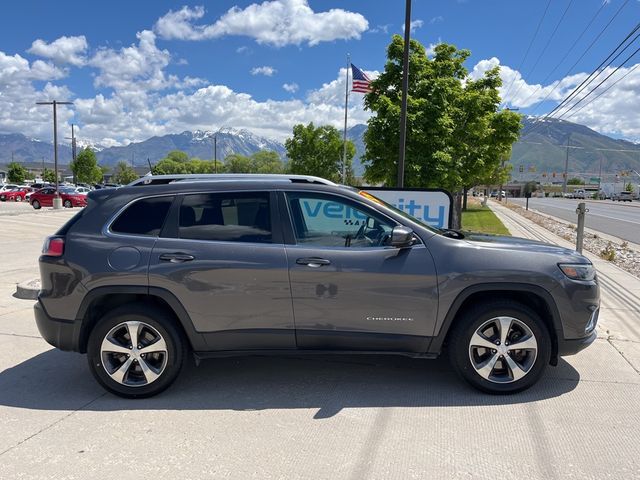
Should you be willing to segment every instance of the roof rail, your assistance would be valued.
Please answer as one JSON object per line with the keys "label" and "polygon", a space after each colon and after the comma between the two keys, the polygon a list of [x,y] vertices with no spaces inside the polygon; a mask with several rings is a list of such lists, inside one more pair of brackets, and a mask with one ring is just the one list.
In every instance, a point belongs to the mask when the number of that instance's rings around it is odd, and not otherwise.
{"label": "roof rail", "polygon": [[190,174],[156,175],[147,175],[136,180],[126,186],[160,185],[181,182],[208,182],[231,181],[274,181],[296,183],[305,183],[331,185],[337,185],[330,181],[319,177],[304,175],[270,174],[237,174],[232,173],[228,174]]}

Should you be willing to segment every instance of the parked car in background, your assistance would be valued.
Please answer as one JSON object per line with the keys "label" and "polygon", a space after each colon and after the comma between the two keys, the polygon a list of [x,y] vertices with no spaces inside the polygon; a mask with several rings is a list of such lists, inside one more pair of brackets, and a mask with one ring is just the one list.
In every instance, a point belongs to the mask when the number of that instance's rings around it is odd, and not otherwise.
{"label": "parked car in background", "polygon": [[89,188],[82,186],[78,186],[74,188],[74,190],[76,193],[85,195],[89,193],[91,191]]}
{"label": "parked car in background", "polygon": [[21,186],[14,184],[3,184],[1,185],[0,186],[0,193],[18,188]]}
{"label": "parked car in background", "polygon": [[27,195],[34,190],[30,187],[17,187],[17,188],[0,193],[0,201],[15,201],[20,202],[25,200]]}
{"label": "parked car in background", "polygon": [[[498,198],[498,192],[497,190],[491,192],[490,195],[491,198]],[[500,197],[502,198],[506,198],[506,193],[503,189],[500,193]]]}
{"label": "parked car in background", "polygon": [[[62,204],[65,208],[78,207],[83,207],[87,205],[86,194],[77,193],[74,188],[67,187],[59,188],[59,195],[62,200]],[[34,209],[39,209],[44,206],[45,207],[53,206],[53,200],[55,197],[55,188],[51,187],[47,187],[34,192],[30,196],[29,201]]]}
{"label": "parked car in background", "polygon": [[633,192],[623,191],[622,192],[614,193],[610,198],[614,201],[627,201],[631,202],[633,199]]}

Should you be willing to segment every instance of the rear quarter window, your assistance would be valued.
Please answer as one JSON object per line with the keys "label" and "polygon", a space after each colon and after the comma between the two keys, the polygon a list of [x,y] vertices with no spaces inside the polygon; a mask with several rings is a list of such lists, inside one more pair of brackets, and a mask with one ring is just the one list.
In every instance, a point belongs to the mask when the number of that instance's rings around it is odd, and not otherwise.
{"label": "rear quarter window", "polygon": [[110,230],[115,233],[137,235],[158,236],[161,230],[174,197],[170,196],[167,197],[157,197],[138,200],[133,203],[126,208],[111,225]]}

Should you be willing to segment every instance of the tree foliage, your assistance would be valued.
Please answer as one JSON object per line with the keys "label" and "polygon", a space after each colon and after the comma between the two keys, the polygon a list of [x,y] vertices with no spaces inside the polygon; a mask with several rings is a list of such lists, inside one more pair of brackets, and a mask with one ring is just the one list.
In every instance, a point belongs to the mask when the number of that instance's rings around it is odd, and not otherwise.
{"label": "tree foliage", "polygon": [[584,183],[582,179],[578,178],[570,178],[567,182],[568,185],[581,185]]}
{"label": "tree foliage", "polygon": [[119,161],[115,168],[113,176],[113,182],[124,185],[128,184],[135,180],[139,177],[134,170],[127,162],[123,161]]}
{"label": "tree foliage", "polygon": [[55,173],[53,169],[44,168],[43,172],[42,173],[42,180],[49,183],[55,183],[56,179],[56,177]]}
{"label": "tree foliage", "polygon": [[284,165],[278,154],[272,151],[260,151],[255,153],[249,157],[238,154],[232,154],[226,157],[224,163],[219,161],[215,163],[213,160],[205,160],[195,157],[189,158],[186,153],[178,150],[170,151],[166,158],[159,161],[152,169],[152,174],[187,174],[220,173],[280,173],[284,172]]}
{"label": "tree foliage", "polygon": [[76,160],[71,162],[70,167],[78,183],[97,183],[102,181],[103,175],[102,169],[97,164],[97,160],[95,154],[91,148],[85,148],[77,155]]}
{"label": "tree foliage", "polygon": [[[520,115],[510,111],[498,111],[500,100],[498,89],[501,85],[498,68],[491,69],[479,78],[470,78],[464,64],[471,52],[446,44],[437,45],[434,58],[428,58],[424,48],[418,41],[411,40],[410,45],[406,156],[405,163],[405,187],[442,187],[453,192],[476,185],[493,176],[504,174],[503,158],[509,158],[512,144],[517,140],[521,126]],[[365,179],[371,183],[397,184],[397,162],[399,146],[398,129],[400,119],[403,39],[395,34],[387,50],[387,61],[384,72],[372,83],[372,92],[365,96],[365,107],[375,113],[368,122],[368,129],[365,135]]]}
{"label": "tree foliage", "polygon": [[[339,183],[342,179],[343,150],[344,146],[342,137],[336,128],[328,125],[316,127],[312,122],[307,125],[299,124],[294,126],[292,138],[286,140],[285,146],[289,160],[289,169],[291,173],[298,174],[312,175],[325,178]],[[347,141],[346,170],[346,184],[353,183],[352,159],[355,154],[355,147],[352,141]]]}
{"label": "tree foliage", "polygon": [[23,183],[27,175],[27,170],[19,163],[14,161],[8,164],[7,175],[8,181],[14,183]]}

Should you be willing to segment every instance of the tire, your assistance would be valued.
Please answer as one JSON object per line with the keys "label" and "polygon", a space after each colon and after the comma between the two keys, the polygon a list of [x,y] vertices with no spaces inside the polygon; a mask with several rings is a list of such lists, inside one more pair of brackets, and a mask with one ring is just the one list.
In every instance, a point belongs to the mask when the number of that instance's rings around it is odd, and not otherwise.
{"label": "tire", "polygon": [[63,206],[66,208],[72,208],[73,206],[71,201],[67,199],[63,202]]}
{"label": "tire", "polygon": [[41,208],[41,205],[39,201],[38,200],[34,200],[32,203],[33,208],[36,209],[36,210]]}
{"label": "tire", "polygon": [[23,200],[23,199],[20,195],[16,195],[14,199],[14,201],[18,202],[22,202]]}
{"label": "tire", "polygon": [[[187,345],[181,330],[176,327],[175,320],[167,312],[151,306],[139,304],[129,304],[117,308],[108,313],[98,322],[89,335],[87,353],[90,368],[95,378],[107,391],[126,398],[144,398],[156,395],[170,386],[178,376],[186,359]],[[130,336],[133,331],[140,335],[138,343],[144,347],[138,351],[138,345],[131,345]]]}
{"label": "tire", "polygon": [[[484,392],[494,394],[509,394],[522,391],[530,387],[539,380],[550,360],[551,352],[551,338],[547,327],[538,314],[526,306],[514,301],[502,301],[482,304],[465,311],[457,320],[449,338],[448,344],[450,359],[453,367],[462,378],[474,387]],[[520,345],[528,348],[514,349],[506,348],[515,345]],[[506,334],[502,333],[507,325]]]}

